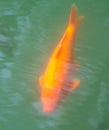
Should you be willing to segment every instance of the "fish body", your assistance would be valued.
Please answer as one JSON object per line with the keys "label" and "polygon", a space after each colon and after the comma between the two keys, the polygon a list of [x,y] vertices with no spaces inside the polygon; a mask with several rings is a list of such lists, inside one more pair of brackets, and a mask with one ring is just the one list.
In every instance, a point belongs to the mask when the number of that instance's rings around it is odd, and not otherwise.
{"label": "fish body", "polygon": [[63,36],[60,41],[57,45],[49,60],[48,64],[43,75],[40,77],[39,81],[41,88],[41,100],[42,104],[43,112],[48,113],[50,113],[54,111],[57,107],[59,103],[60,102],[61,102],[66,95],[73,90],[78,87],[80,80],[78,79],[73,79],[72,81],[72,74],[76,71],[79,66],[79,64],[75,63],[73,59],[73,48],[75,37],[76,31],[83,17],[84,16],[80,16],[76,18],[76,14],[77,10],[76,6],[73,6],[71,10],[70,16],[69,20],[68,25]]}

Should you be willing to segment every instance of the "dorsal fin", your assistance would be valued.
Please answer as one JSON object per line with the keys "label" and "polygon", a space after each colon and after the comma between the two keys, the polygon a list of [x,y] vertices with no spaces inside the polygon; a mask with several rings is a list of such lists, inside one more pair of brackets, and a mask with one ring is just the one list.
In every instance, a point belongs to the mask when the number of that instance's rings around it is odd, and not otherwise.
{"label": "dorsal fin", "polygon": [[59,48],[57,53],[56,58],[58,58],[61,52],[61,51],[63,44],[63,43],[67,37],[67,33],[66,31],[60,42],[60,48]]}

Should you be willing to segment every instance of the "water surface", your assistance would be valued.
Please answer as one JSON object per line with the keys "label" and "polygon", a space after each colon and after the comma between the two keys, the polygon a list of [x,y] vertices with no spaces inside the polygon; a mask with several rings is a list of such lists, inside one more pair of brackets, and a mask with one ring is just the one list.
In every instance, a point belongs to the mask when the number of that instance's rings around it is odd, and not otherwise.
{"label": "water surface", "polygon": [[[109,17],[109,2],[106,0],[67,0],[21,0],[6,0],[8,1],[1,0],[0,3],[0,130],[52,130],[81,130],[109,130],[109,104],[108,100],[109,96],[109,68],[108,70],[109,62]],[[51,115],[47,115],[43,114],[41,110],[40,97],[40,89],[38,84],[38,80],[39,76],[43,71],[50,56],[54,48],[61,37],[66,27],[69,14],[70,10],[72,4],[76,4],[79,9],[79,13],[85,16],[77,35],[76,42],[74,50],[75,54],[75,60],[80,63],[80,68],[76,76],[81,79],[81,83],[79,88],[75,92],[71,93],[64,103],[61,105],[55,113]]]}

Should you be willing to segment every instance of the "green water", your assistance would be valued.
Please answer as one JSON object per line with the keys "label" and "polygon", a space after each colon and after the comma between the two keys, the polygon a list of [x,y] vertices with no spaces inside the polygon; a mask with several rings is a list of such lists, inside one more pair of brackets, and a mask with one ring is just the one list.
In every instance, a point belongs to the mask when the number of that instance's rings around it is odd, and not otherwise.
{"label": "green water", "polygon": [[[109,63],[109,0],[0,0],[0,130],[109,130],[109,71],[108,67]],[[78,33],[74,50],[75,54],[75,60],[80,63],[80,68],[77,75],[81,80],[80,86],[75,92],[71,93],[62,105],[58,109],[54,114],[48,115],[43,114],[41,110],[40,97],[40,89],[38,84],[38,80],[39,76],[43,71],[51,53],[62,35],[67,23],[70,8],[72,4],[76,4],[79,9],[79,13],[85,16]]]}

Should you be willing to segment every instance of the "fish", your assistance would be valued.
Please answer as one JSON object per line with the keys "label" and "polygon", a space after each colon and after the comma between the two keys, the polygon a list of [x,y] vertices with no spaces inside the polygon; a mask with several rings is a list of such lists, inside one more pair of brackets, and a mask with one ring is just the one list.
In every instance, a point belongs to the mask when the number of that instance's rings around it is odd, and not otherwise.
{"label": "fish", "polygon": [[75,40],[76,33],[79,26],[83,18],[83,16],[76,16],[77,14],[77,8],[76,6],[72,6],[69,18],[68,24],[65,30],[64,34],[54,50],[49,60],[46,68],[44,72],[39,78],[39,84],[41,88],[41,95],[42,111],[45,113],[52,113],[56,110],[59,105],[71,91],[75,90],[79,85],[80,83],[80,79],[76,78],[72,78],[72,77],[78,69],[80,65],[80,64],[74,61],[74,51],[73,51]]}

